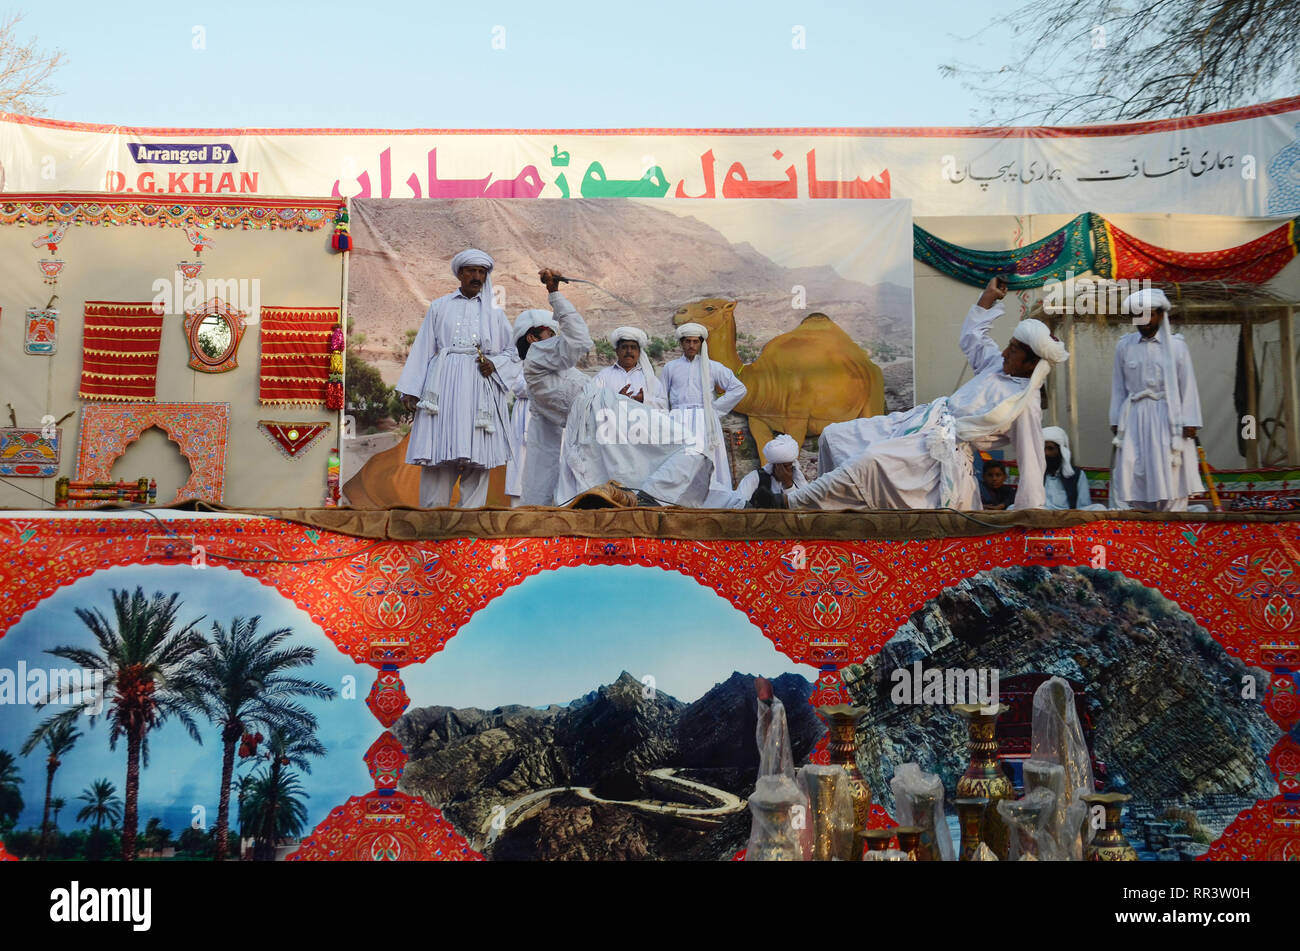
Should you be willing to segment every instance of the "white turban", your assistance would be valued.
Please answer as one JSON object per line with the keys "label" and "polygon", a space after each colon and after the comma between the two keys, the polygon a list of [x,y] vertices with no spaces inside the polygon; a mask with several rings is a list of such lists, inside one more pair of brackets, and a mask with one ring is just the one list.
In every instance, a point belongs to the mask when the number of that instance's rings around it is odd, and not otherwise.
{"label": "white turban", "polygon": [[707,340],[708,336],[708,329],[702,325],[697,323],[686,323],[679,326],[676,331],[676,337],[679,341],[687,336],[695,336],[699,337],[703,340]]}
{"label": "white turban", "polygon": [[1058,445],[1061,455],[1061,464],[1060,473],[1063,478],[1071,478],[1074,473],[1069,439],[1065,430],[1059,427],[1043,427],[1042,434],[1044,442],[1051,442]]}
{"label": "white turban", "polygon": [[1032,318],[1019,322],[1011,338],[1028,346],[1037,356],[1054,366],[1068,359],[1069,355],[1062,342],[1053,337],[1048,327],[1041,321]]}
{"label": "white turban", "polygon": [[1162,289],[1155,288],[1145,288],[1127,296],[1122,303],[1121,308],[1122,313],[1135,315],[1140,314],[1146,314],[1154,310],[1162,310],[1168,313],[1173,307]]}
{"label": "white turban", "polygon": [[453,256],[451,263],[451,269],[453,276],[459,277],[459,271],[466,266],[483,266],[491,273],[495,265],[493,258],[481,250],[475,249],[467,249]]}
{"label": "white turban", "polygon": [[797,460],[799,453],[799,445],[792,437],[786,434],[779,434],[763,446],[763,455],[769,463],[792,463]]}
{"label": "white turban", "polygon": [[1038,393],[1053,366],[1068,361],[1069,354],[1062,343],[1053,337],[1045,323],[1035,319],[1027,319],[1020,322],[1013,333],[1013,339],[1027,346],[1040,358],[1031,373],[1027,387],[1018,393],[1008,397],[982,415],[955,418],[954,424],[956,437],[966,442],[1005,430],[1007,424],[1024,412],[1030,399],[1038,399]]}
{"label": "white turban", "polygon": [[543,309],[529,309],[520,313],[516,318],[513,329],[513,340],[517,344],[529,330],[541,327],[548,327],[558,334],[559,327],[551,311]]}
{"label": "white turban", "polygon": [[608,335],[608,342],[616,348],[621,340],[631,340],[636,341],[643,352],[648,346],[648,335],[639,328],[624,326],[616,329]]}
{"label": "white turban", "polygon": [[647,334],[639,328],[624,326],[616,329],[608,335],[609,342],[616,348],[621,340],[632,340],[638,343],[639,349],[639,356],[638,365],[642,372],[644,380],[643,391],[645,400],[653,401],[657,394],[658,381],[656,377],[647,352],[649,341]]}

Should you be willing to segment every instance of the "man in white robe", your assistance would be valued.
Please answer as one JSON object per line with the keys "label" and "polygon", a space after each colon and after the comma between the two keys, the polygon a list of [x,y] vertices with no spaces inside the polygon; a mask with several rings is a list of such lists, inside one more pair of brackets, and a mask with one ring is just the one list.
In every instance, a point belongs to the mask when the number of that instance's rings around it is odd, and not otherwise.
{"label": "man in white robe", "polygon": [[822,509],[951,508],[974,511],[981,508],[978,486],[973,476],[972,452],[1012,447],[1021,472],[1013,509],[1040,508],[1044,503],[1044,468],[1040,390],[1052,366],[1068,359],[1068,353],[1040,320],[1020,321],[1007,348],[999,348],[989,332],[994,319],[1002,314],[1006,284],[994,277],[966,316],[958,342],[976,375],[952,395],[906,411],[827,426],[820,439],[833,443],[823,455],[845,460],[803,488],[787,492],[783,500],[757,491],[751,505]]}
{"label": "man in white robe", "polygon": [[432,300],[395,388],[402,396],[403,404],[414,416],[405,462],[422,466],[419,503],[425,508],[449,505],[455,481],[460,480],[460,507],[480,507],[486,502],[490,469],[506,464],[510,457],[506,387],[498,370],[510,361],[511,329],[503,311],[493,306],[490,276],[494,260],[482,251],[470,249],[457,254],[451,261],[451,272],[462,282],[459,290]]}
{"label": "man in white robe", "polygon": [[667,410],[668,406],[663,391],[650,363],[647,351],[649,337],[639,328],[625,326],[618,328],[607,336],[615,351],[616,359],[614,364],[601,370],[594,378],[596,384],[649,406]]}
{"label": "man in white robe", "polygon": [[748,390],[735,374],[724,365],[709,358],[707,347],[708,329],[698,323],[686,323],[675,329],[684,355],[667,363],[661,371],[661,382],[671,412],[694,437],[698,448],[710,455],[713,461],[714,476],[706,505],[724,506],[733,491],[731,472],[720,418],[738,406]]}
{"label": "man in white robe", "polygon": [[1051,510],[1087,509],[1092,510],[1104,509],[1101,505],[1092,503],[1090,484],[1086,472],[1073,466],[1069,439],[1065,430],[1059,427],[1045,427],[1043,431],[1045,466],[1045,508]]}
{"label": "man in white robe", "polygon": [[745,508],[756,490],[763,484],[775,495],[806,486],[808,481],[797,464],[800,448],[793,438],[786,434],[778,434],[762,448],[762,453],[767,462],[741,479],[736,489],[723,507],[738,509]]}
{"label": "man in white robe", "polygon": [[531,415],[524,482],[523,504],[562,504],[589,489],[613,480],[639,493],[642,504],[666,503],[699,506],[707,494],[712,465],[708,457],[693,451],[669,415],[600,386],[576,368],[577,363],[593,344],[585,322],[570,302],[558,291],[560,272],[545,267],[538,273],[549,292],[559,331],[554,335],[545,327],[524,334],[524,376],[529,390]]}
{"label": "man in white robe", "polygon": [[1118,342],[1113,370],[1110,420],[1116,451],[1111,475],[1110,508],[1173,512],[1188,510],[1188,496],[1204,491],[1194,440],[1202,421],[1198,389],[1190,354],[1182,335],[1173,335],[1169,327],[1170,301],[1160,289],[1145,289],[1127,297],[1121,312],[1150,319]]}
{"label": "man in white robe", "polygon": [[502,368],[502,377],[515,398],[511,413],[511,441],[512,457],[506,468],[505,494],[513,507],[522,504],[523,486],[523,476],[526,464],[526,446],[530,408],[530,402],[526,381],[523,375],[523,359],[520,355],[520,343],[527,332],[545,327],[555,334],[559,328],[550,311],[542,309],[529,309],[520,313],[515,321],[513,336],[516,348],[508,367]]}

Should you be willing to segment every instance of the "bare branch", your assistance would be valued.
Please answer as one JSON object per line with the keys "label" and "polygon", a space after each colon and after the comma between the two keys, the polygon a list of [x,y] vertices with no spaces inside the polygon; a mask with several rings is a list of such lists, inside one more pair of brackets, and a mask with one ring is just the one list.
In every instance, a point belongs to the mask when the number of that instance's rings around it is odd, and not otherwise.
{"label": "bare branch", "polygon": [[26,41],[18,38],[16,28],[23,18],[21,14],[13,13],[0,20],[0,111],[30,115],[42,101],[60,93],[47,82],[63,61],[63,52],[47,52],[38,48],[36,36]]}

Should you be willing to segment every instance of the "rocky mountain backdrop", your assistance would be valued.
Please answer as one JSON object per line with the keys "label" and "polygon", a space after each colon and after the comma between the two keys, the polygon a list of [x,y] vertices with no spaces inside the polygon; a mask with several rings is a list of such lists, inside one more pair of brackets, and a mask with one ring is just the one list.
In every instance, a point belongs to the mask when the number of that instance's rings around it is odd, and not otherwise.
{"label": "rocky mountain backdrop", "polygon": [[1115,573],[1072,568],[1019,567],[987,571],[944,592],[911,617],[877,655],[845,672],[852,697],[871,711],[860,730],[859,765],[880,802],[892,811],[893,799],[887,783],[897,765],[914,759],[927,771],[938,772],[950,795],[967,762],[965,722],[942,706],[899,706],[890,701],[891,672],[920,660],[924,668],[998,668],[1001,680],[1020,674],[1039,673],[1058,675],[1084,685],[1082,707],[1094,722],[1093,755],[1107,766],[1109,788],[1133,794],[1134,804],[1178,802],[1194,809],[1212,799],[1239,797],[1243,802],[1277,795],[1265,758],[1281,734],[1258,701],[1242,699],[1242,677],[1255,673],[1222,649],[1193,619],[1157,592]]}
{"label": "rocky mountain backdrop", "polygon": [[[754,676],[735,672],[690,705],[658,690],[650,697],[641,681],[624,671],[617,680],[567,704],[547,707],[506,706],[487,711],[433,706],[408,711],[391,729],[411,755],[400,788],[439,807],[472,844],[492,858],[721,858],[709,848],[710,830],[689,828],[616,805],[587,802],[572,794],[561,794],[535,816],[509,829],[489,843],[492,810],[539,790],[580,786],[607,800],[662,799],[662,792],[646,780],[650,770],[672,767],[684,778],[744,797],[752,791],[758,766]],[[787,710],[796,764],[804,762],[825,729],[810,705],[811,682],[789,672],[771,680]],[[748,812],[740,813],[740,826],[748,835]]]}
{"label": "rocky mountain backdrop", "polygon": [[[1156,592],[1116,574],[1083,569],[1001,568],[957,584],[910,617],[878,655],[844,672],[851,698],[870,712],[859,729],[859,765],[877,801],[892,813],[895,804],[887,782],[899,764],[914,760],[941,777],[950,796],[968,761],[965,723],[943,705],[898,705],[892,702],[890,672],[921,660],[923,668],[997,668],[1002,681],[1019,674],[1061,675],[1083,686],[1080,706],[1092,720],[1093,755],[1106,766],[1108,787],[1133,794],[1135,807],[1189,807],[1216,837],[1240,807],[1278,792],[1265,762],[1280,733],[1256,700],[1242,700],[1242,677],[1258,673],[1227,654],[1192,619]],[[663,800],[665,787],[650,772],[671,766],[679,777],[745,798],[752,792],[758,763],[753,675],[735,673],[690,705],[660,691],[647,698],[642,683],[626,672],[616,680],[566,705],[539,709],[514,705],[487,711],[431,706],[409,711],[392,728],[411,756],[400,788],[439,807],[476,848],[495,859],[727,859],[745,846],[751,825],[747,808],[702,829],[617,802]],[[787,711],[796,765],[803,764],[825,730],[809,703],[811,683],[787,673],[772,682]],[[495,836],[489,828],[494,808],[519,806],[518,820]],[[559,789],[533,804],[528,796]],[[607,802],[584,799],[580,788]]]}
{"label": "rocky mountain backdrop", "polygon": [[[673,336],[672,315],[682,304],[714,296],[736,300],[737,331],[755,336],[759,345],[794,327],[810,312],[824,311],[864,347],[887,342],[903,356],[888,366],[886,384],[911,406],[912,290],[892,283],[867,284],[842,278],[830,267],[781,267],[746,243],[731,243],[724,234],[696,219],[623,199],[577,200],[544,202],[483,199],[470,202],[415,200],[354,202],[351,229],[356,244],[349,272],[349,325],[367,339],[358,352],[392,384],[402,368],[406,331],[418,328],[429,300],[458,286],[449,271],[450,257],[467,247],[481,247],[495,257],[494,285],[506,293],[506,310],[511,319],[526,307],[547,307],[546,291],[537,280],[537,267],[547,263],[599,284],[604,290],[573,283],[563,288],[598,337],[631,322],[653,336]],[[791,287],[807,288],[807,308],[791,307]]]}

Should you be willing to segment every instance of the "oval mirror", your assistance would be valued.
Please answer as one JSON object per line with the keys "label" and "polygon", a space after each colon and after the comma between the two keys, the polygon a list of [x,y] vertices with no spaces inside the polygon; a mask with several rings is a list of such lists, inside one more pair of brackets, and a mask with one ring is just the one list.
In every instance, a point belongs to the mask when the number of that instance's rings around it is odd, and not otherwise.
{"label": "oval mirror", "polygon": [[197,346],[203,358],[208,362],[219,363],[228,357],[234,343],[232,330],[228,318],[217,314],[209,314],[203,319],[198,328],[196,336]]}

